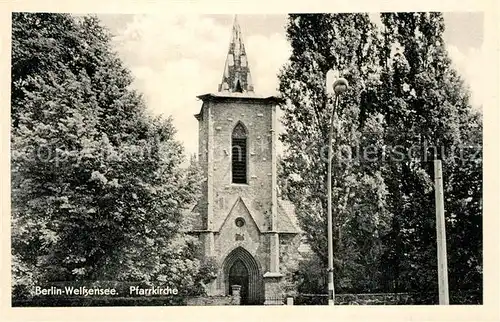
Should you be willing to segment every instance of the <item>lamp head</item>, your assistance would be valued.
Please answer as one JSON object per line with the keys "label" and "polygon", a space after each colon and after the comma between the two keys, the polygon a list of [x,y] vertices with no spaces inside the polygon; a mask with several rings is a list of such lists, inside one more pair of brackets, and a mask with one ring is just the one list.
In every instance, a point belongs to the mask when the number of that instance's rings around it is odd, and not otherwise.
{"label": "lamp head", "polygon": [[348,87],[349,87],[348,82],[347,80],[343,78],[338,78],[333,84],[333,88],[334,92],[338,95],[342,94],[347,91]]}

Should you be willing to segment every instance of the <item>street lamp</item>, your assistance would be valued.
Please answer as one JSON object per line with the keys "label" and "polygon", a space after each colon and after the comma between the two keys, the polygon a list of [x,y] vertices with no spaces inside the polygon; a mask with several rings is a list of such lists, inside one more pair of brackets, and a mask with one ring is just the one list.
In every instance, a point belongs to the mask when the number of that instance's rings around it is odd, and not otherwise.
{"label": "street lamp", "polygon": [[333,84],[333,88],[335,95],[335,99],[334,106],[332,110],[328,142],[328,168],[327,181],[328,207],[327,214],[328,236],[328,305],[334,305],[334,290],[333,267],[333,230],[332,207],[332,184],[331,180],[332,174],[332,146],[334,122],[335,114],[339,101],[340,96],[348,89],[348,84],[347,80],[343,78],[338,78]]}

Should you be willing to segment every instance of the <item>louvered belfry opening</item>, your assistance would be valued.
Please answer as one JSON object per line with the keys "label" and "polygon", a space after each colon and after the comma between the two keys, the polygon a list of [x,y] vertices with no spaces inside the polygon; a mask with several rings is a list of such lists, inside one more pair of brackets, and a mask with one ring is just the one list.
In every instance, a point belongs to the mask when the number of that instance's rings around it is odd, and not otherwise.
{"label": "louvered belfry opening", "polygon": [[239,121],[233,130],[232,135],[232,183],[247,184],[247,132],[245,126]]}

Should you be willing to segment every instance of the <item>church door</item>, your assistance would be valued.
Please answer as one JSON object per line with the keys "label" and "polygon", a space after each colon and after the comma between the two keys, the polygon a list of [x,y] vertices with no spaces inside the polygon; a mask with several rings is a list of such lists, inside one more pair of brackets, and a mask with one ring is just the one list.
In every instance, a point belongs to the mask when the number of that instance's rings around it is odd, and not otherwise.
{"label": "church door", "polygon": [[223,286],[225,290],[225,294],[232,294],[231,285],[241,285],[240,295],[241,293],[241,304],[252,305],[260,305],[264,303],[264,290],[261,270],[256,260],[247,250],[240,246],[231,251],[227,256],[222,265],[224,277],[223,281]]}
{"label": "church door", "polygon": [[231,267],[229,273],[229,285],[230,295],[232,292],[231,285],[241,285],[241,290],[240,292],[241,296],[241,304],[248,304],[248,295],[249,277],[247,268],[241,260],[237,260]]}

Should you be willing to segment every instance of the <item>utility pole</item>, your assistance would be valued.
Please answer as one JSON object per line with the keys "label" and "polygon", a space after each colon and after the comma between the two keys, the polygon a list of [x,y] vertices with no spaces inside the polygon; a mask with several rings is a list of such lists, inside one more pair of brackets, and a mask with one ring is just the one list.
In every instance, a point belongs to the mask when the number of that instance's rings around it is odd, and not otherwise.
{"label": "utility pole", "polygon": [[443,188],[442,165],[441,160],[436,159],[434,162],[435,194],[436,221],[437,243],[438,280],[439,294],[439,305],[449,305],[448,278],[447,258],[446,241],[445,221],[444,210],[444,195]]}

